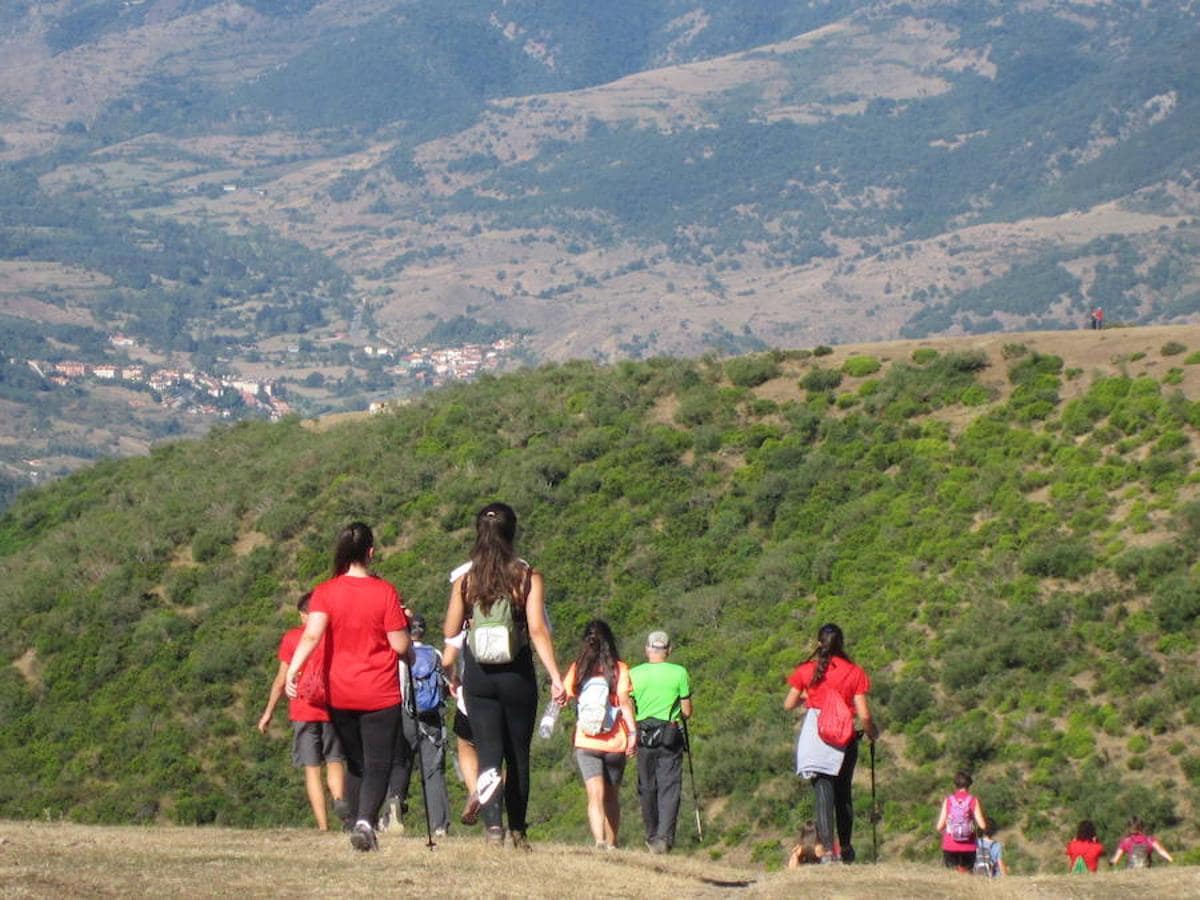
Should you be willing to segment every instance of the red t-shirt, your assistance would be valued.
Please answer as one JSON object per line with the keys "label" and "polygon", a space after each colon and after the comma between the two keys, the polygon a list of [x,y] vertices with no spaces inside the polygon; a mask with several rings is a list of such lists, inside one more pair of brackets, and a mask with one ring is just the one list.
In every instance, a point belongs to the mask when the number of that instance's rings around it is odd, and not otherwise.
{"label": "red t-shirt", "polygon": [[398,658],[388,642],[387,633],[407,629],[408,621],[402,608],[400,595],[390,583],[380,578],[341,575],[319,584],[314,590],[310,602],[310,612],[325,613],[330,618],[326,630],[330,704],[332,708],[365,711],[384,709],[401,703],[398,673]]}
{"label": "red t-shirt", "polygon": [[1077,859],[1082,858],[1088,870],[1096,873],[1099,859],[1104,855],[1103,845],[1098,841],[1092,841],[1073,839],[1068,844],[1066,848],[1069,868],[1073,869]]}
{"label": "red t-shirt", "polygon": [[[326,708],[313,705],[301,698],[289,699],[288,710],[289,720],[299,722],[321,722],[330,721]],[[281,639],[277,658],[284,664],[290,664],[304,629],[297,627],[286,632]],[[325,641],[323,637],[306,661],[303,668],[324,666],[324,649]],[[298,674],[297,683],[301,680]]]}
{"label": "red t-shirt", "polygon": [[[850,708],[854,709],[853,696],[870,693],[870,681],[865,671],[853,663],[840,657],[833,657],[818,688],[834,690],[840,694]],[[809,660],[796,667],[787,680],[790,686],[800,691],[804,691],[808,688],[816,668],[816,660]],[[818,689],[816,698],[809,696],[806,700],[809,706],[820,708],[814,699],[819,700],[821,691]]]}

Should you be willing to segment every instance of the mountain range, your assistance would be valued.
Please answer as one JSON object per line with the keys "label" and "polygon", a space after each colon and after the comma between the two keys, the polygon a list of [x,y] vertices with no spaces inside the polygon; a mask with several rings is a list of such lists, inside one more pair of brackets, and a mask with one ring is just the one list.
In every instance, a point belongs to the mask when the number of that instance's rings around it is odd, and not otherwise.
{"label": "mountain range", "polygon": [[70,397],[29,375],[25,361],[113,360],[112,334],[138,341],[132,360],[276,382],[304,413],[357,407],[419,387],[360,351],[519,337],[514,363],[585,357],[606,360],[1000,330],[1081,327],[1095,305],[1117,324],[1193,321],[1198,313],[1200,12],[1192,2],[792,2],[633,0],[596,4],[523,0],[270,2],[266,0],[5,0],[0,7],[0,400],[10,412],[0,453],[11,478],[69,469],[97,454],[143,452],[162,435],[208,426],[116,387]]}

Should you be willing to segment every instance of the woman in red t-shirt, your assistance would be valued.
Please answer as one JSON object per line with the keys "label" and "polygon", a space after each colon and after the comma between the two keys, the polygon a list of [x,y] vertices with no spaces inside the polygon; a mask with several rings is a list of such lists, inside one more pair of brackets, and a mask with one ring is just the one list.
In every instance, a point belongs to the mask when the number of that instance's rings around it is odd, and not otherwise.
{"label": "woman in red t-shirt", "polygon": [[1098,867],[1098,861],[1104,854],[1103,844],[1098,840],[1095,825],[1091,820],[1083,820],[1078,827],[1076,837],[1067,844],[1066,851],[1068,858],[1068,870],[1072,872],[1082,871],[1081,866],[1090,872],[1096,872]]}
{"label": "woman in red t-shirt", "polygon": [[328,679],[329,714],[347,758],[347,795],[358,797],[357,818],[351,834],[351,846],[362,851],[377,849],[376,828],[378,811],[385,797],[401,718],[401,697],[398,676],[398,656],[407,656],[410,646],[407,621],[398,592],[390,583],[371,574],[367,568],[374,554],[373,534],[367,525],[356,521],[339,534],[334,553],[334,577],[316,586],[312,595],[308,622],[288,668],[286,688],[289,697],[297,697],[296,677],[306,659],[328,630],[325,663]]}
{"label": "woman in red t-shirt", "polygon": [[[829,691],[836,693],[854,712],[869,740],[874,742],[878,734],[866,700],[871,684],[865,671],[853,663],[845,653],[843,632],[837,624],[828,623],[819,628],[816,647],[807,661],[796,667],[787,680],[790,689],[784,700],[785,710],[793,710],[803,702],[811,709],[820,710],[830,699]],[[841,765],[837,774],[813,774],[810,778],[815,793],[815,817],[819,839],[825,850],[824,862],[839,859],[847,864],[856,858],[852,842],[853,821],[852,784],[858,753],[858,736],[857,732],[844,749]],[[839,850],[835,856],[834,829],[835,819]]]}

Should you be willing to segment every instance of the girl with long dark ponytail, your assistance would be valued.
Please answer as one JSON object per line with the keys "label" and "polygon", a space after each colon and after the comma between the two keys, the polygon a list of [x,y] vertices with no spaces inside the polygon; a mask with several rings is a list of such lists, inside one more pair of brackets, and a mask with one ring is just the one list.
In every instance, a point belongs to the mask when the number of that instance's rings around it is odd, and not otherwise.
{"label": "girl with long dark ponytail", "polygon": [[[784,708],[791,711],[804,702],[810,710],[820,710],[824,704],[832,703],[836,694],[855,712],[865,734],[873,742],[878,735],[866,699],[871,684],[867,674],[850,660],[844,649],[844,637],[841,627],[828,622],[818,629],[816,647],[806,661],[797,666],[788,679],[789,690],[784,700]],[[821,862],[852,862],[856,856],[852,843],[853,821],[852,784],[858,753],[858,733],[841,752],[840,766],[836,761],[837,749],[833,749],[833,763],[823,771],[815,765],[810,768],[800,756],[807,751],[803,744],[798,749],[797,771],[809,773],[815,796],[815,819],[820,842],[826,854]],[[813,753],[828,762],[830,747],[817,746]],[[802,731],[802,742],[809,730]]]}
{"label": "girl with long dark ponytail", "polygon": [[[610,627],[604,620],[594,619],[586,625],[582,635],[579,652],[564,678],[564,687],[568,696],[580,699],[580,714],[574,736],[576,760],[585,784],[589,825],[596,847],[600,849],[611,849],[617,846],[620,823],[619,790],[628,758],[636,752],[636,716],[631,697],[632,683],[628,665],[620,660],[616,640]],[[585,727],[584,702],[603,703],[603,725]],[[599,687],[589,688],[589,683],[599,682]]]}
{"label": "girl with long dark ponytail", "polygon": [[[545,609],[545,589],[542,574],[516,555],[517,516],[509,505],[492,502],[480,510],[475,519],[476,537],[469,562],[451,573],[451,595],[443,627],[448,648],[455,646],[465,625],[469,626],[462,647],[462,691],[477,751],[479,772],[476,790],[488,841],[499,844],[506,839],[502,816],[506,810],[514,848],[526,851],[530,848],[526,832],[530,780],[529,757],[537,710],[538,692],[532,653],[536,652],[550,678],[552,698],[560,702],[565,698]],[[482,662],[475,657],[471,641],[476,617],[491,614],[494,606],[502,596],[512,604],[511,645],[513,651],[509,662]],[[458,651],[447,651],[444,661],[450,671]],[[505,771],[503,782],[503,810],[499,802],[502,766]]]}

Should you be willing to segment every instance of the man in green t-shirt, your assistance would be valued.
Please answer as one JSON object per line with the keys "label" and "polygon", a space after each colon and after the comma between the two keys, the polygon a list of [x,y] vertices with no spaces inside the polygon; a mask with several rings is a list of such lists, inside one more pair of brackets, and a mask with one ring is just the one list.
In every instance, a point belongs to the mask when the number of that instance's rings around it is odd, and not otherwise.
{"label": "man in green t-shirt", "polygon": [[649,634],[646,647],[647,662],[631,669],[632,693],[636,708],[638,732],[638,749],[637,760],[639,797],[646,833],[646,846],[654,853],[667,853],[673,846],[682,790],[684,741],[679,724],[683,718],[690,718],[693,711],[688,673],[684,667],[666,661],[672,647],[667,632],[655,631]]}

